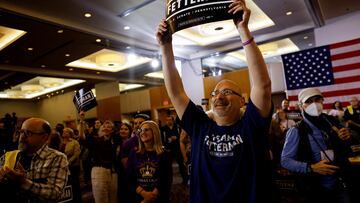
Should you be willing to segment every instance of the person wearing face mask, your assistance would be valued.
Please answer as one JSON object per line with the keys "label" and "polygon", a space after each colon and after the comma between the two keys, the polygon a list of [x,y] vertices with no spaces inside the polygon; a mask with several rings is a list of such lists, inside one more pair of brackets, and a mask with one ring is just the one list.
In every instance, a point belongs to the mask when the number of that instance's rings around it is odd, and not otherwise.
{"label": "person wearing face mask", "polygon": [[298,95],[298,100],[304,119],[288,130],[285,141],[281,157],[281,165],[285,168],[301,177],[301,182],[298,182],[298,188],[305,198],[305,202],[309,203],[316,202],[347,203],[352,202],[351,197],[351,184],[347,176],[350,169],[350,165],[348,160],[348,156],[351,152],[348,142],[351,138],[349,131],[345,128],[341,126],[337,120],[326,114],[322,113],[324,100],[321,92],[315,88],[305,88]]}

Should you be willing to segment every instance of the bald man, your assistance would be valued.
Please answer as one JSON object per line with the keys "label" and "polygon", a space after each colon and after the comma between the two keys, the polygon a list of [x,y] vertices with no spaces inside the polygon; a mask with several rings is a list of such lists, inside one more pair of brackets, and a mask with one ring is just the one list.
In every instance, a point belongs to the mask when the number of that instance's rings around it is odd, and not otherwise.
{"label": "bald man", "polygon": [[192,164],[190,182],[190,203],[219,203],[224,202],[228,203],[243,202],[252,203],[269,202],[273,198],[268,195],[272,193],[271,171],[269,161],[269,150],[267,142],[267,134],[271,118],[272,105],[271,100],[271,83],[264,60],[248,28],[248,23],[251,11],[247,8],[244,0],[234,0],[229,7],[229,13],[235,14],[243,12],[242,18],[235,17],[234,21],[240,36],[246,54],[249,72],[252,82],[250,99],[243,117],[239,110],[244,104],[239,86],[235,82],[228,80],[224,80],[218,83],[211,94],[213,121],[193,103],[185,93],[181,80],[175,66],[172,44],[172,38],[165,20],[160,22],[157,32],[157,39],[162,52],[164,81],[169,96],[181,121],[181,126],[191,137],[191,160]]}
{"label": "bald man", "polygon": [[[2,156],[0,160],[0,193],[6,193],[0,196],[2,202],[15,202],[19,203],[26,202],[56,202],[61,195],[66,184],[69,173],[68,168],[68,162],[66,157],[63,153],[47,147],[47,141],[51,132],[51,128],[48,122],[40,118],[32,118],[25,120],[19,132],[19,143],[18,147],[19,151],[15,160],[15,159],[8,161],[9,157]],[[9,165],[8,163],[14,161],[13,166]]]}

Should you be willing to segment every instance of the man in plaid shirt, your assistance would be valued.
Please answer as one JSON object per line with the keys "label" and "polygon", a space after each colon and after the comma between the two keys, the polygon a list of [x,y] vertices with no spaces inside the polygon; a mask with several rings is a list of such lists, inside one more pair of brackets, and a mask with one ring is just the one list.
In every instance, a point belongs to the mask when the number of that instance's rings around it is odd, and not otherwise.
{"label": "man in plaid shirt", "polygon": [[16,162],[12,169],[9,164],[9,160],[5,161],[5,155],[0,158],[0,195],[0,202],[15,202],[19,203],[26,202],[55,202],[59,199],[66,184],[69,173],[68,166],[68,162],[66,156],[60,152],[50,148],[46,144],[51,131],[51,128],[48,122],[40,118],[30,118],[24,122],[20,131],[18,132],[20,136],[18,149],[20,150],[16,157]]}

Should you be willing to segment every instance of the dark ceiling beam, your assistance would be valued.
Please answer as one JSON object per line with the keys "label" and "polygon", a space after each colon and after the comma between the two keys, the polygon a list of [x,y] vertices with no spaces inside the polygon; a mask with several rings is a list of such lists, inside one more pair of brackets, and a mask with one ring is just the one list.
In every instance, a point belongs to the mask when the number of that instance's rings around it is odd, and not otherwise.
{"label": "dark ceiling beam", "polygon": [[60,77],[78,79],[100,80],[109,81],[120,81],[126,83],[136,83],[154,85],[160,85],[164,83],[162,83],[157,81],[153,81],[137,79],[131,78],[132,79],[124,78],[120,78],[116,76],[115,76],[92,74],[77,72],[62,71],[49,69],[39,70],[39,68],[34,68],[22,66],[18,66],[6,64],[0,64],[0,70],[5,70],[9,71],[26,73],[35,74],[42,76]]}
{"label": "dark ceiling beam", "polygon": [[324,17],[321,10],[320,6],[320,2],[317,0],[304,0],[305,4],[314,23],[316,27],[320,27],[324,25],[325,25]]}
{"label": "dark ceiling beam", "polygon": [[15,74],[15,72],[10,72],[1,76],[0,77],[0,81],[5,79]]}

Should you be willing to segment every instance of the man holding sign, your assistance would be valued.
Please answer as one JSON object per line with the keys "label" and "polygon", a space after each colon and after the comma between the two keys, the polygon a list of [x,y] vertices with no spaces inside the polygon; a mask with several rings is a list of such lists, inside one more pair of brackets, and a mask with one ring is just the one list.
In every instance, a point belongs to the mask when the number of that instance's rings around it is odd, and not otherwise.
{"label": "man holding sign", "polygon": [[[214,114],[212,121],[205,113],[198,109],[185,93],[181,80],[175,66],[172,45],[172,38],[165,20],[160,22],[157,32],[157,39],[163,55],[163,70],[165,83],[168,93],[185,130],[191,137],[191,153],[192,169],[190,181],[190,202],[203,203],[219,203],[246,202],[251,203],[269,202],[272,198],[269,194],[274,196],[269,159],[269,150],[267,142],[267,133],[271,118],[272,107],[271,98],[271,83],[264,60],[248,28],[249,17],[251,12],[247,7],[244,0],[234,0],[229,6],[229,13],[234,15],[234,21],[241,38],[246,54],[250,76],[253,82],[250,98],[246,111],[242,117],[239,110],[244,104],[240,91],[240,87],[231,80],[223,80],[218,83],[211,95],[212,110]],[[244,13],[239,17],[235,14]]]}

